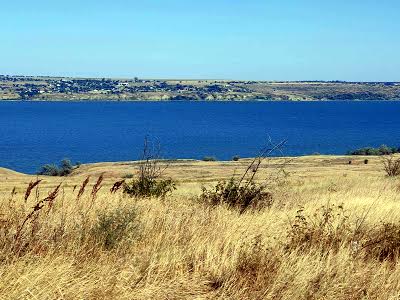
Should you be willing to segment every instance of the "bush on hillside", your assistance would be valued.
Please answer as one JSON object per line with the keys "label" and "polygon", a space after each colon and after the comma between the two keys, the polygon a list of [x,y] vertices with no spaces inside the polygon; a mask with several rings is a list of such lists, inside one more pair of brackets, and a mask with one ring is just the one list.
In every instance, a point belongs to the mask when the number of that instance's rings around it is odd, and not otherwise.
{"label": "bush on hillside", "polygon": [[163,173],[168,166],[161,167],[160,162],[160,150],[159,146],[155,146],[149,142],[147,138],[145,138],[142,156],[138,166],[138,177],[133,179],[129,182],[123,184],[123,192],[132,197],[156,197],[163,198],[168,194],[172,192],[176,189],[175,182],[169,178],[163,179],[162,177]]}
{"label": "bush on hillside", "polygon": [[44,165],[38,173],[38,175],[55,176],[66,176],[70,174],[76,166],[73,165],[69,159],[63,159],[58,166],[54,164],[48,164]]}
{"label": "bush on hillside", "polygon": [[164,198],[168,194],[173,192],[176,188],[174,181],[171,179],[159,179],[148,177],[141,177],[138,179],[134,179],[128,183],[125,183],[123,189],[124,193],[132,197],[151,197]]}
{"label": "bush on hillside", "polygon": [[38,175],[55,176],[59,176],[59,169],[57,165],[53,164],[47,164],[43,166],[42,167],[41,169],[38,173]]}
{"label": "bush on hillside", "polygon": [[259,209],[272,206],[273,200],[272,194],[267,190],[265,185],[259,184],[253,181],[240,182],[235,180],[233,177],[228,181],[220,181],[213,189],[202,188],[202,193],[200,196],[200,200],[205,203],[212,206],[216,206],[221,204],[225,204],[229,207],[238,209],[240,213],[242,213],[250,208],[255,209]]}
{"label": "bush on hillside", "polygon": [[[268,158],[273,152],[281,149],[285,143],[285,140],[277,144],[268,144],[261,150],[259,155],[250,162],[245,171],[240,178],[236,179],[233,175],[229,181],[219,181],[214,187],[210,189],[203,187],[199,200],[204,203],[211,206],[226,205],[230,208],[238,209],[241,214],[250,209],[259,209],[271,207],[274,199],[270,188],[271,182],[267,179],[260,183],[256,179],[256,175],[260,168],[262,162]],[[278,172],[279,173],[284,169],[279,169]]]}

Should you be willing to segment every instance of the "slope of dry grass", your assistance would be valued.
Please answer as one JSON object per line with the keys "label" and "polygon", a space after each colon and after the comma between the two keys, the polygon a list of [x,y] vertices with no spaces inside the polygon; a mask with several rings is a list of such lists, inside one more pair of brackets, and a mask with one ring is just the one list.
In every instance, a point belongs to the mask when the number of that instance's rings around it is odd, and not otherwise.
{"label": "slope of dry grass", "polygon": [[[131,163],[84,165],[68,178],[45,178],[33,189],[27,201],[23,199],[29,182],[37,177],[3,171],[0,187],[0,299],[398,299],[400,291],[400,267],[398,261],[400,246],[400,180],[385,177],[378,158],[369,158],[369,164],[363,165],[363,157],[353,158],[353,164],[348,164],[349,157],[300,157],[285,167],[289,174],[272,183],[274,202],[271,208],[258,211],[248,211],[243,214],[224,206],[208,207],[197,200],[201,185],[211,185],[220,179],[229,177],[236,169],[239,174],[248,162],[198,162],[192,161],[171,163],[167,173],[178,181],[178,190],[165,199],[130,199],[119,191],[112,195],[109,190],[113,182],[127,173],[134,173],[135,166]],[[275,159],[257,175],[262,179],[280,166],[283,160]],[[92,188],[102,171],[107,171],[99,192],[93,197]],[[37,203],[48,196],[50,191],[53,195],[22,225]],[[92,175],[81,198],[77,198],[80,187],[87,175]],[[55,188],[62,180],[62,184],[55,196]]]}

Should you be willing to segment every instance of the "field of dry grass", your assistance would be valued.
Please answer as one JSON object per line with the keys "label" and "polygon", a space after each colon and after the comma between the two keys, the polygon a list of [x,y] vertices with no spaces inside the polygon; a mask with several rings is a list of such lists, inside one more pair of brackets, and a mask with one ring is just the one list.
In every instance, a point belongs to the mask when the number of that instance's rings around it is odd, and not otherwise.
{"label": "field of dry grass", "polygon": [[[398,259],[400,247],[400,179],[386,177],[378,157],[368,157],[368,164],[364,164],[364,157],[348,157],[326,156],[311,156],[293,159],[277,177],[272,177],[282,166],[284,159],[272,159],[262,166],[257,175],[259,181],[271,177],[270,188],[273,198],[273,207],[242,213],[223,205],[211,208],[197,199],[203,185],[212,186],[218,181],[243,172],[249,161],[244,159],[237,162],[209,162],[187,161],[171,162],[165,174],[177,181],[177,190],[164,199],[147,198],[139,199],[129,198],[120,191],[111,194],[110,189],[114,182],[136,171],[135,163],[106,163],[83,165],[66,178],[40,176],[41,182],[26,195],[28,184],[35,181],[36,177],[0,169],[0,298],[5,299],[400,299],[400,267]],[[82,182],[90,175],[89,182],[79,198]],[[104,179],[94,191],[93,186],[104,172]]]}

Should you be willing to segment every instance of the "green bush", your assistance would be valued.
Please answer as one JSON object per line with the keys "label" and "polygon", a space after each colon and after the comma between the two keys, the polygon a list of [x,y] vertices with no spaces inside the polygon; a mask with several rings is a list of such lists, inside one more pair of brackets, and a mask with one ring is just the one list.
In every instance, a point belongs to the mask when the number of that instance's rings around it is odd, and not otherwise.
{"label": "green bush", "polygon": [[41,170],[37,173],[40,175],[53,176],[59,176],[59,169],[57,165],[53,164],[47,164],[43,166],[42,166]]}
{"label": "green bush", "polygon": [[125,241],[131,241],[138,236],[139,224],[135,207],[126,207],[124,208],[118,208],[112,211],[104,212],[98,214],[97,222],[91,231],[91,235],[94,240],[98,243],[100,243],[103,248],[107,250],[110,250],[116,247],[120,242]]}
{"label": "green bush", "polygon": [[55,176],[66,176],[70,174],[73,170],[75,166],[73,165],[69,159],[65,159],[61,161],[59,166],[58,166],[54,164],[48,164],[44,165],[38,173],[38,175]]}
{"label": "green bush", "polygon": [[225,205],[231,208],[238,209],[240,214],[241,214],[248,210],[258,210],[264,208],[272,207],[274,200],[272,192],[273,186],[278,187],[278,180],[281,173],[288,174],[282,169],[286,162],[285,162],[277,172],[277,177],[273,180],[266,179],[261,182],[256,179],[256,175],[260,169],[262,162],[267,159],[274,151],[279,149],[285,144],[285,140],[277,144],[269,143],[262,148],[258,156],[251,161],[242,175],[236,179],[234,175],[227,181],[219,181],[214,187],[210,189],[203,187],[202,192],[199,197],[200,201],[210,206]]}
{"label": "green bush", "polygon": [[154,197],[163,198],[169,193],[173,192],[176,188],[174,181],[171,179],[158,179],[146,177],[141,177],[138,179],[134,179],[130,182],[124,184],[123,191],[126,194],[132,197]]}
{"label": "green bush", "polygon": [[65,159],[63,160],[62,160],[60,165],[59,172],[59,176],[64,176],[69,175],[72,171],[74,167],[70,160],[69,159]]}
{"label": "green bush", "polygon": [[123,184],[123,192],[132,197],[157,197],[164,198],[169,193],[176,189],[175,182],[171,179],[162,179],[163,172],[168,168],[168,164],[161,166],[162,161],[160,157],[160,145],[150,142],[147,137],[144,140],[143,151],[141,156],[141,160],[137,163],[138,169],[138,178]]}
{"label": "green bush", "polygon": [[273,198],[271,193],[266,190],[266,186],[257,183],[253,181],[239,182],[232,178],[228,181],[220,181],[214,188],[209,190],[204,187],[200,196],[200,200],[205,203],[212,206],[216,206],[221,204],[225,204],[229,207],[239,209],[240,213],[242,213],[250,208],[255,209],[260,209],[266,207],[270,207],[273,203]]}
{"label": "green bush", "polygon": [[217,158],[213,156],[204,156],[202,160],[207,162],[216,161],[217,161]]}

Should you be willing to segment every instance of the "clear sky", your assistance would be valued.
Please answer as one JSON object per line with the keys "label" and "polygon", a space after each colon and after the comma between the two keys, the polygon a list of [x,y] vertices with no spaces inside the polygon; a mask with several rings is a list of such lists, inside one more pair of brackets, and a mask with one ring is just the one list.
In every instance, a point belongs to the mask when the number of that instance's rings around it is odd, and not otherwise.
{"label": "clear sky", "polygon": [[71,0],[67,1],[51,0],[8,0],[0,2],[0,74],[83,76],[107,77],[174,78],[202,78],[272,80],[337,80],[360,81],[400,81],[400,0],[394,0],[238,0],[203,0],[199,1],[181,0]]}

